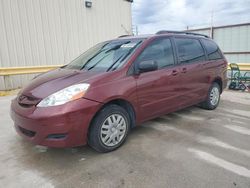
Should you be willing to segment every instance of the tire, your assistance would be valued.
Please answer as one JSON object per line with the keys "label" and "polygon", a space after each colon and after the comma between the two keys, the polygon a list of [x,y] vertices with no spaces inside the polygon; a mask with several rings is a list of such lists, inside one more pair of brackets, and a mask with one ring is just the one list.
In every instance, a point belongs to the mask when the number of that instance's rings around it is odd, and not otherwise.
{"label": "tire", "polygon": [[240,90],[244,91],[248,88],[243,84],[240,84],[239,87]]}
{"label": "tire", "polygon": [[112,151],[118,148],[124,143],[129,132],[130,126],[130,121],[128,112],[123,108],[117,105],[113,104],[112,104],[103,108],[94,118],[91,124],[89,129],[88,140],[88,144],[94,149],[99,152],[103,153]]}
{"label": "tire", "polygon": [[234,90],[236,87],[236,82],[231,82],[229,86],[229,90],[230,89]]}
{"label": "tire", "polygon": [[214,110],[219,105],[220,99],[221,90],[219,85],[218,84],[214,82],[209,89],[208,93],[207,98],[204,102],[202,102],[200,106],[205,109],[210,110]]}

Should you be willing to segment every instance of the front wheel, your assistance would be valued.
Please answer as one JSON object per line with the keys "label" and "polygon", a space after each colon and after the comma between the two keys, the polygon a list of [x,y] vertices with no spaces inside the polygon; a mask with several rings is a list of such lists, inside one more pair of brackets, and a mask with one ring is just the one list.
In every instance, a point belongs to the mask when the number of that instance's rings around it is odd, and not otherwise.
{"label": "front wheel", "polygon": [[90,126],[88,138],[88,144],[97,151],[100,152],[109,152],[114,150],[121,146],[124,142],[128,134],[130,125],[129,115],[125,109],[117,105],[112,104],[105,107],[101,110],[93,120]]}
{"label": "front wheel", "polygon": [[215,109],[218,105],[219,104],[221,91],[220,87],[217,83],[213,83],[210,88],[208,92],[207,99],[203,102],[201,103],[201,107],[205,109],[211,110]]}

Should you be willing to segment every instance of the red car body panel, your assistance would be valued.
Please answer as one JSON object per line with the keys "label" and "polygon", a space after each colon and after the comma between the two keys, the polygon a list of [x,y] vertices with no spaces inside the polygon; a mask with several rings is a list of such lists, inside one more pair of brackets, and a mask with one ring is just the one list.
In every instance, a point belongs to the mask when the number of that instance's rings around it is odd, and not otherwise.
{"label": "red car body panel", "polygon": [[56,69],[43,74],[39,76],[21,91],[23,95],[31,96],[33,97],[42,99],[53,93],[71,85],[74,84],[82,82],[87,82],[91,79],[92,79],[96,76],[100,77],[103,73],[93,72],[82,71],[69,69]]}
{"label": "red car body panel", "polygon": [[[70,147],[82,145],[86,144],[87,140],[87,134],[88,126],[91,120],[101,105],[101,103],[96,102],[84,99],[80,99],[69,103],[66,105],[44,108],[38,108],[34,107],[29,109],[20,106],[15,98],[12,102],[11,108],[16,109],[11,111],[11,116],[15,123],[15,127],[17,132],[22,136],[32,142],[39,145],[54,147]],[[66,136],[61,139],[48,138],[48,136],[54,134],[61,134]],[[35,135],[31,137],[26,135],[23,130],[27,130],[31,131],[35,133]]]}
{"label": "red car body panel", "polygon": [[[222,82],[222,89],[226,88],[227,80],[226,72],[227,70],[227,63],[225,59],[214,61],[207,61],[189,64],[178,64],[174,66],[158,70],[137,75],[128,73],[138,56],[154,39],[162,37],[171,37],[168,35],[156,35],[147,38],[120,69],[109,72],[99,72],[79,70],[59,69],[48,72],[35,79],[26,87],[19,94],[12,102],[11,107],[11,115],[18,133],[35,144],[53,147],[72,147],[86,144],[89,125],[90,125],[93,118],[104,105],[114,100],[123,100],[128,102],[133,108],[135,115],[135,124],[139,124],[145,121],[164,114],[178,110],[182,108],[196,104],[206,99],[209,87],[213,81],[217,79]],[[90,87],[83,98],[62,105],[44,108],[36,106],[41,100],[55,92],[71,85],[84,82],[90,84]],[[26,100],[27,107],[19,104],[19,100]],[[20,99],[21,95],[26,97]]]}

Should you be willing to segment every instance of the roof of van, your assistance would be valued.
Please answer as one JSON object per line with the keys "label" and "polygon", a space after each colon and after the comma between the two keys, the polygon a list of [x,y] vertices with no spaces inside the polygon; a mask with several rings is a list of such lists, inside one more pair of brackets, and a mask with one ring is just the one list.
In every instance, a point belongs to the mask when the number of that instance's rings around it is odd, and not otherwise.
{"label": "roof of van", "polygon": [[161,35],[172,36],[190,36],[194,37],[205,38],[210,39],[210,37],[206,35],[197,33],[182,31],[175,31],[161,30],[163,31],[158,31],[158,32],[154,34],[142,35],[124,35],[117,37],[120,39],[144,39],[152,37]]}

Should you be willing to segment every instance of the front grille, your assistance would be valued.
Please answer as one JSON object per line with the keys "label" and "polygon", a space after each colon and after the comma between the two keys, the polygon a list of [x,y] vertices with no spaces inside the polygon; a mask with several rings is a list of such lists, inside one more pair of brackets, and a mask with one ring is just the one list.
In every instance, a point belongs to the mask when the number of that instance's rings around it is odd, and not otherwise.
{"label": "front grille", "polygon": [[35,105],[27,104],[19,103],[19,105],[25,108],[29,108]]}
{"label": "front grille", "polygon": [[25,135],[29,137],[34,137],[36,133],[33,131],[28,130],[23,128],[19,126],[20,127],[18,127],[21,132]]}

